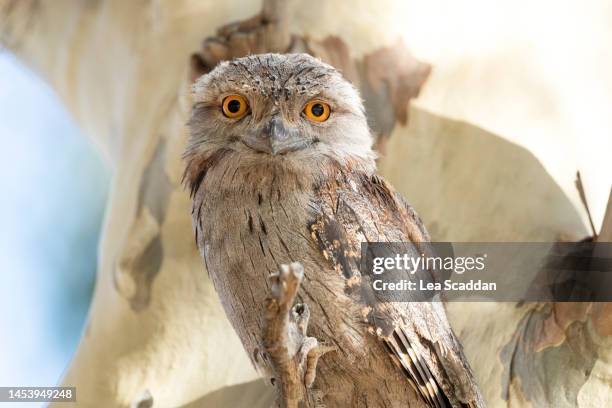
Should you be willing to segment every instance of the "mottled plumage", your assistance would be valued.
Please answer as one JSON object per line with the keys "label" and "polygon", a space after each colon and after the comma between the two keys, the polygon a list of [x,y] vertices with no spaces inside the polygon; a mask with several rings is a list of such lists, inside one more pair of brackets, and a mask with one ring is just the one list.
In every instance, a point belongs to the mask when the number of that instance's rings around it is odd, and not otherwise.
{"label": "mottled plumage", "polygon": [[[261,350],[265,299],[270,292],[267,276],[284,263],[301,262],[306,274],[299,293],[300,301],[309,305],[311,313],[309,335],[337,348],[320,359],[316,379],[310,398],[331,407],[484,406],[472,374],[450,328],[441,303],[377,302],[362,283],[359,270],[360,242],[395,241],[414,242],[415,250],[430,239],[415,211],[383,179],[376,175],[372,140],[360,98],[355,88],[330,66],[304,54],[279,55],[269,54],[252,56],[220,64],[215,70],[199,79],[194,86],[195,101],[190,122],[191,138],[187,150],[185,179],[193,198],[193,217],[196,240],[226,312],[254,363],[264,374],[270,372]],[[239,118],[229,118],[221,108],[228,95],[236,94],[248,101],[249,111]],[[307,119],[303,107],[312,99],[330,105],[330,119],[318,122]]]}

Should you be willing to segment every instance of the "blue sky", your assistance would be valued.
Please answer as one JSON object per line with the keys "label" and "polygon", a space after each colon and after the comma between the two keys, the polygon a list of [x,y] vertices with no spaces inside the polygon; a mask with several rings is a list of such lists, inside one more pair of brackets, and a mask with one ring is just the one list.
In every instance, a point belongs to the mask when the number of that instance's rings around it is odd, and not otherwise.
{"label": "blue sky", "polygon": [[[85,321],[95,277],[97,244],[106,200],[109,174],[93,147],[80,132],[51,89],[17,61],[11,54],[0,50],[0,193],[0,312],[0,386],[49,386],[57,383],[76,348]],[[18,404],[23,407],[36,405]]]}

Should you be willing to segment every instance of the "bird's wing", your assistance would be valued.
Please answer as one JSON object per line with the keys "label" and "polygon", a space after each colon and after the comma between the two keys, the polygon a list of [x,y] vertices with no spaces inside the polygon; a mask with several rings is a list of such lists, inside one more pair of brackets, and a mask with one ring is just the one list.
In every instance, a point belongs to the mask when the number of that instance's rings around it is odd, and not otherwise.
{"label": "bird's wing", "polygon": [[429,237],[418,215],[390,185],[379,176],[349,175],[340,174],[337,179],[319,186],[316,205],[319,216],[310,227],[312,235],[323,255],[346,280],[346,291],[366,306],[369,313],[366,319],[372,333],[385,343],[392,358],[427,404],[433,407],[478,407],[485,406],[472,373],[463,354],[462,349],[448,323],[442,304],[438,302],[390,302],[380,301],[370,285],[365,282],[366,277],[360,275],[361,242],[408,242],[417,255],[426,248]]}

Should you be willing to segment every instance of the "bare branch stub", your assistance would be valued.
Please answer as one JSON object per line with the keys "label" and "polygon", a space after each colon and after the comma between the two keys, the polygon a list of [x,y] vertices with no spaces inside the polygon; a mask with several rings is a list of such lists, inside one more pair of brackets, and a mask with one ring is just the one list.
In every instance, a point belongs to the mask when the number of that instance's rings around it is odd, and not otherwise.
{"label": "bare branch stub", "polygon": [[319,344],[316,338],[307,336],[307,331],[310,314],[308,305],[299,303],[294,305],[298,290],[304,275],[302,264],[293,263],[289,265],[281,265],[279,272],[270,277],[271,288],[272,292],[270,298],[266,299],[265,326],[263,336],[264,348],[271,365],[274,381],[277,391],[277,404],[282,408],[297,408],[300,401],[309,401],[308,388],[312,387],[316,377],[316,370],[318,359],[333,348]]}
{"label": "bare branch stub", "polygon": [[597,232],[594,225],[589,205],[588,204],[585,191],[580,172],[578,171],[576,175],[575,185],[578,191],[580,199],[586,211],[593,238],[595,240],[597,240]]}

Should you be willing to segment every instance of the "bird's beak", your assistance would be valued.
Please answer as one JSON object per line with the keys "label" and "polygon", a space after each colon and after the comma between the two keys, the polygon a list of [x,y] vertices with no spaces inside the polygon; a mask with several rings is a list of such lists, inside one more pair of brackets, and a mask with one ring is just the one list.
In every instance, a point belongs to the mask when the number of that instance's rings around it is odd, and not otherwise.
{"label": "bird's beak", "polygon": [[274,115],[266,125],[259,130],[258,134],[252,135],[245,140],[246,144],[255,150],[275,155],[281,155],[288,152],[299,150],[309,145],[307,138],[303,137],[296,128],[286,125],[283,120],[279,115]]}
{"label": "bird's beak", "polygon": [[305,140],[304,139],[295,128],[286,126],[282,118],[275,114],[267,125],[264,131],[265,135],[267,135],[270,153],[274,155],[283,154],[290,151],[298,150],[306,146]]}

